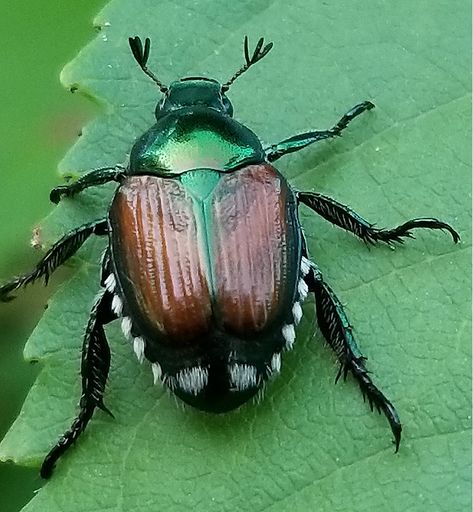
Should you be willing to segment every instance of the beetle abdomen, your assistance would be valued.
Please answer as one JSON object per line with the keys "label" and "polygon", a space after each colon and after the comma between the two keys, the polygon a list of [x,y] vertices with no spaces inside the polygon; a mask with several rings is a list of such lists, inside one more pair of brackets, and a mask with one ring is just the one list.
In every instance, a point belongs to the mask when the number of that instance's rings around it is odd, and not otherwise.
{"label": "beetle abdomen", "polygon": [[279,362],[272,364],[273,357],[281,352],[285,343],[282,329],[293,321],[292,307],[296,298],[300,264],[300,239],[296,216],[295,197],[282,176],[269,163],[244,167],[229,174],[203,169],[190,171],[178,177],[134,176],[128,178],[117,191],[110,212],[112,258],[122,300],[133,324],[134,335],[144,337],[146,358],[162,367],[165,382],[182,398],[195,406],[210,410],[222,410],[236,407],[257,391],[262,382]]}

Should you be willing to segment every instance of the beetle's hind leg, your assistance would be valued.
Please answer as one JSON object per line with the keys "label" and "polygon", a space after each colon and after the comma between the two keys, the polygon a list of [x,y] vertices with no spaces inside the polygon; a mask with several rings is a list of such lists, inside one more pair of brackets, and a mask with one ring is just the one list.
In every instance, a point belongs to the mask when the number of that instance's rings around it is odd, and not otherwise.
{"label": "beetle's hind leg", "polygon": [[340,118],[340,119],[332,128],[322,131],[312,131],[303,133],[284,140],[265,149],[266,158],[270,163],[287,154],[298,151],[313,143],[326,139],[340,136],[342,131],[346,128],[351,121],[362,113],[375,107],[375,105],[368,100],[356,105]]}
{"label": "beetle's hind leg", "polygon": [[307,206],[330,222],[352,233],[361,239],[366,243],[372,244],[382,242],[392,245],[394,243],[403,243],[403,238],[414,238],[411,230],[420,228],[429,229],[437,229],[444,230],[450,233],[455,244],[460,240],[460,236],[450,225],[435,218],[420,218],[412,219],[392,229],[381,229],[368,222],[348,207],[338,202],[331,198],[318,193],[304,192],[297,192],[297,197],[299,201]]}
{"label": "beetle's hind leg", "polygon": [[365,360],[360,351],[353,336],[351,327],[341,304],[332,289],[325,283],[319,270],[315,265],[311,263],[311,269],[305,278],[310,291],[314,293],[315,297],[318,324],[324,337],[335,353],[341,365],[335,381],[343,376],[345,380],[349,371],[358,383],[364,398],[367,398],[372,411],[374,407],[385,415],[390,425],[394,438],[396,453],[399,448],[402,427],[396,410],[389,400],[373,382],[365,366]]}
{"label": "beetle's hind leg", "polygon": [[106,290],[102,290],[98,296],[93,306],[85,333],[82,350],[81,374],[82,380],[82,393],[79,405],[79,413],[69,429],[61,437],[45,458],[41,467],[40,473],[43,478],[49,478],[57,461],[64,453],[77,439],[85,429],[93,414],[96,407],[112,415],[103,402],[103,396],[110,366],[110,350],[106,338],[103,326],[116,318],[112,310],[112,304],[113,294]]}
{"label": "beetle's hind leg", "polygon": [[108,228],[106,219],[89,223],[71,231],[65,235],[49,249],[45,255],[38,263],[33,271],[22,275],[0,286],[0,301],[5,302],[12,300],[14,298],[10,293],[35,281],[43,277],[47,285],[49,277],[56,269],[67,261],[70,257],[74,255],[87,239],[93,234],[101,236],[108,234]]}

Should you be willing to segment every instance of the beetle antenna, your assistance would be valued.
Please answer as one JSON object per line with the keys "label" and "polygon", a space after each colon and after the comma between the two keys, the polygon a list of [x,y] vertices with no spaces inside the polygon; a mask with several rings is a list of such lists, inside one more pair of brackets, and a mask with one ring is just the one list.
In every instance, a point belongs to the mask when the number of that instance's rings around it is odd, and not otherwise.
{"label": "beetle antenna", "polygon": [[150,51],[150,47],[151,43],[148,37],[145,40],[144,45],[144,49],[141,39],[137,36],[129,38],[129,45],[135,59],[142,70],[145,74],[153,80],[160,89],[161,93],[166,93],[168,91],[168,87],[163,84],[147,67],[147,63]]}
{"label": "beetle antenna", "polygon": [[260,38],[250,59],[249,55],[248,38],[249,37],[245,36],[244,41],[244,46],[245,64],[233,75],[229,81],[222,85],[222,92],[226,92],[236,79],[249,69],[253,65],[266,56],[273,46],[272,42],[268,43],[263,49],[264,38]]}

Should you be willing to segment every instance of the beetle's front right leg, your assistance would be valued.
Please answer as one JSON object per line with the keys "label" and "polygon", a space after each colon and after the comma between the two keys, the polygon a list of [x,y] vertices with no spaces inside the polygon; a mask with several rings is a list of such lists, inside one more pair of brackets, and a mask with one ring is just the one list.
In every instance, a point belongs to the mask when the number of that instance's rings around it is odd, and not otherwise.
{"label": "beetle's front right leg", "polygon": [[85,224],[78,228],[71,231],[65,235],[50,248],[36,266],[33,271],[22,275],[0,286],[0,301],[7,302],[13,299],[10,293],[43,277],[47,285],[49,277],[55,270],[73,256],[88,238],[93,234],[101,236],[108,234],[108,225],[106,220],[100,220]]}
{"label": "beetle's front right leg", "polygon": [[56,462],[77,439],[85,429],[93,414],[96,406],[113,416],[103,403],[103,396],[110,366],[110,352],[103,326],[116,318],[112,308],[113,293],[102,289],[91,311],[83,342],[81,371],[82,381],[82,390],[79,413],[69,429],[61,437],[45,458],[40,471],[41,477],[47,478],[51,476]]}
{"label": "beetle's front right leg", "polygon": [[70,184],[57,186],[50,193],[50,200],[57,205],[62,197],[69,197],[76,194],[89,187],[105,184],[111,181],[121,182],[126,174],[126,170],[122,165],[117,165],[114,167],[108,167],[96,169],[87,173],[76,181]]}
{"label": "beetle's front right leg", "polygon": [[322,131],[311,131],[294,136],[284,140],[265,149],[266,158],[269,162],[273,162],[283,156],[290,153],[298,151],[309,145],[322,140],[339,136],[352,120],[364,112],[376,106],[368,100],[356,105],[345,114],[340,119],[332,128]]}

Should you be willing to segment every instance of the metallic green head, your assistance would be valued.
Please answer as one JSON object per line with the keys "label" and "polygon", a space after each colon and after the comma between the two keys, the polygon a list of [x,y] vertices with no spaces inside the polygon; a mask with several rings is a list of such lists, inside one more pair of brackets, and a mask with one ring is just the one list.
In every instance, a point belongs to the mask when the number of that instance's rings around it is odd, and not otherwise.
{"label": "metallic green head", "polygon": [[155,113],[157,119],[170,112],[186,108],[192,108],[198,106],[210,108],[230,117],[233,115],[233,106],[224,91],[221,84],[215,80],[201,77],[188,77],[171,83],[164,94],[164,96],[157,106]]}
{"label": "metallic green head", "polygon": [[183,78],[174,82],[168,87],[161,82],[154,73],[147,68],[147,63],[150,50],[150,39],[146,37],[144,47],[140,38],[136,36],[129,39],[129,44],[134,57],[144,73],[152,79],[160,89],[164,96],[157,106],[155,112],[157,120],[170,112],[184,109],[188,110],[197,107],[208,108],[227,116],[233,117],[233,106],[227,97],[226,93],[235,80],[245,72],[254,64],[263,58],[271,49],[274,44],[270,43],[263,47],[264,39],[260,38],[251,57],[248,46],[248,39],[245,35],[244,44],[245,63],[226,83],[222,84],[215,80],[202,77],[193,77]]}

